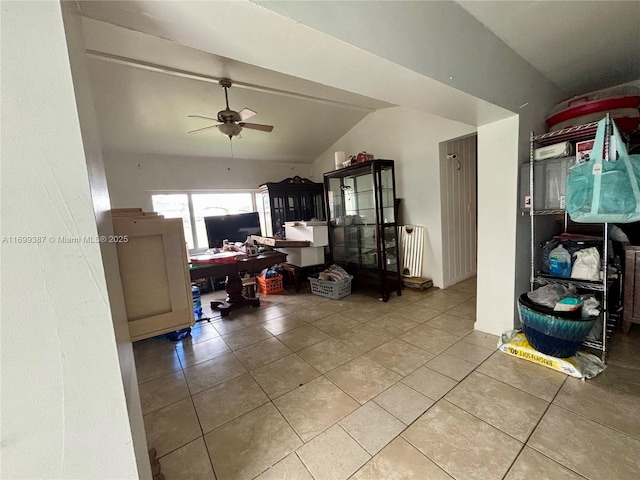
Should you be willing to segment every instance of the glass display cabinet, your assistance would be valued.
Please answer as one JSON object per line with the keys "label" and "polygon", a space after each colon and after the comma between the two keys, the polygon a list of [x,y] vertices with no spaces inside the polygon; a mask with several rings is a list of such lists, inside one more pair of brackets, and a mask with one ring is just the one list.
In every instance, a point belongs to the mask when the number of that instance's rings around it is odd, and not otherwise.
{"label": "glass display cabinet", "polygon": [[390,293],[395,291],[401,296],[401,283],[395,207],[396,202],[395,189],[394,160],[373,160],[323,174],[329,223],[329,236],[332,261],[340,265],[353,275],[355,286],[373,287],[378,290],[383,301],[388,301]]}

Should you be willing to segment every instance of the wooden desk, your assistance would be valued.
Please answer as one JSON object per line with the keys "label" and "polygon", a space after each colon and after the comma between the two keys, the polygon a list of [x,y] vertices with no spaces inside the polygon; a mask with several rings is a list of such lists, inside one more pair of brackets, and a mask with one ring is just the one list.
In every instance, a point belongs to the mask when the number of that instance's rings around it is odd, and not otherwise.
{"label": "wooden desk", "polygon": [[244,272],[255,273],[279,263],[286,262],[286,254],[274,251],[268,253],[264,253],[256,257],[251,257],[243,260],[239,260],[234,263],[222,264],[213,264],[194,266],[190,267],[190,277],[192,281],[200,278],[209,277],[219,277],[226,276],[227,280],[225,286],[227,293],[227,297],[225,301],[211,301],[211,308],[214,310],[219,310],[222,316],[228,316],[231,309],[245,305],[260,306],[259,298],[247,298],[242,295],[242,282],[239,274]]}

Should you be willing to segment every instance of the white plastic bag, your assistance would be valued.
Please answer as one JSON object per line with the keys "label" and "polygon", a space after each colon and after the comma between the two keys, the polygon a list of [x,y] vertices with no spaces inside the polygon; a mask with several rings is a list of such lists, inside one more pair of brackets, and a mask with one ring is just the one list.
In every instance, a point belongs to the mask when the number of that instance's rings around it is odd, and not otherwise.
{"label": "white plastic bag", "polygon": [[585,249],[579,250],[574,253],[574,261],[571,273],[571,278],[585,280],[598,281],[600,276],[600,256],[596,247],[591,247]]}

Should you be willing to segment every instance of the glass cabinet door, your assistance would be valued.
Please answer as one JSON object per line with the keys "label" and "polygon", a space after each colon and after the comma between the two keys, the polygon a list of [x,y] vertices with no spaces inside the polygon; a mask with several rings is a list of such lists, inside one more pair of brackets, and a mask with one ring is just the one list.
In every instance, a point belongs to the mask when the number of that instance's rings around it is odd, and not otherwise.
{"label": "glass cabinet door", "polygon": [[393,170],[388,167],[382,169],[380,173],[380,191],[383,216],[381,223],[395,223],[395,212],[394,210],[395,206],[394,185]]}

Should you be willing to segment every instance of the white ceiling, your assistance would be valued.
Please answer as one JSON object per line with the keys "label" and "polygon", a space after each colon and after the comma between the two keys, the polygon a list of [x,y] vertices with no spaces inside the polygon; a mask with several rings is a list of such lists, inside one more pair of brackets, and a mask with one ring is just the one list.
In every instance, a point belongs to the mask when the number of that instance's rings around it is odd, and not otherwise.
{"label": "white ceiling", "polygon": [[458,3],[543,75],[553,82],[570,97],[640,79],[640,1],[543,1],[458,1]]}
{"label": "white ceiling", "polygon": [[[207,18],[215,18],[224,24],[225,2],[149,2],[91,2],[76,2],[84,16],[85,36],[101,138],[105,150],[188,156],[227,157],[231,155],[229,140],[215,129],[192,134],[186,132],[208,125],[206,121],[187,117],[190,113],[214,117],[224,106],[224,95],[216,80],[228,76],[236,83],[229,91],[230,107],[237,111],[247,106],[259,113],[249,121],[274,125],[272,134],[244,129],[242,138],[233,140],[233,157],[310,163],[370,112],[395,105],[414,105],[418,109],[474,125],[505,116],[506,111],[374,56],[364,71],[377,71],[377,76],[366,78],[357,75],[358,64],[349,65],[349,44],[324,41],[321,48],[344,51],[344,81],[331,83],[341,89],[256,66],[271,52],[263,52],[257,43],[239,54],[253,32],[238,30],[237,39],[229,42],[228,25],[200,30],[185,31],[171,16],[173,6],[182,10],[183,20],[196,17],[206,8]],[[639,2],[518,1],[512,2],[463,1],[458,3],[544,75],[570,95],[619,84],[640,78]],[[303,27],[288,21],[289,31],[282,31],[282,44],[291,43],[291,37],[299,40],[297,47],[308,58],[317,55],[320,42],[305,45],[293,29]],[[262,9],[251,3],[232,2],[248,21],[249,14],[259,17]],[[412,88],[395,88],[385,81],[385,72],[396,68],[386,79],[400,79]],[[316,65],[314,80],[323,79],[323,65]],[[283,57],[281,72],[293,72],[283,66],[291,60]],[[608,73],[600,76],[590,74],[590,68]],[[352,89],[355,82],[367,85],[365,89]],[[358,95],[348,90],[364,92],[371,96]],[[242,58],[254,65],[231,59]]]}

